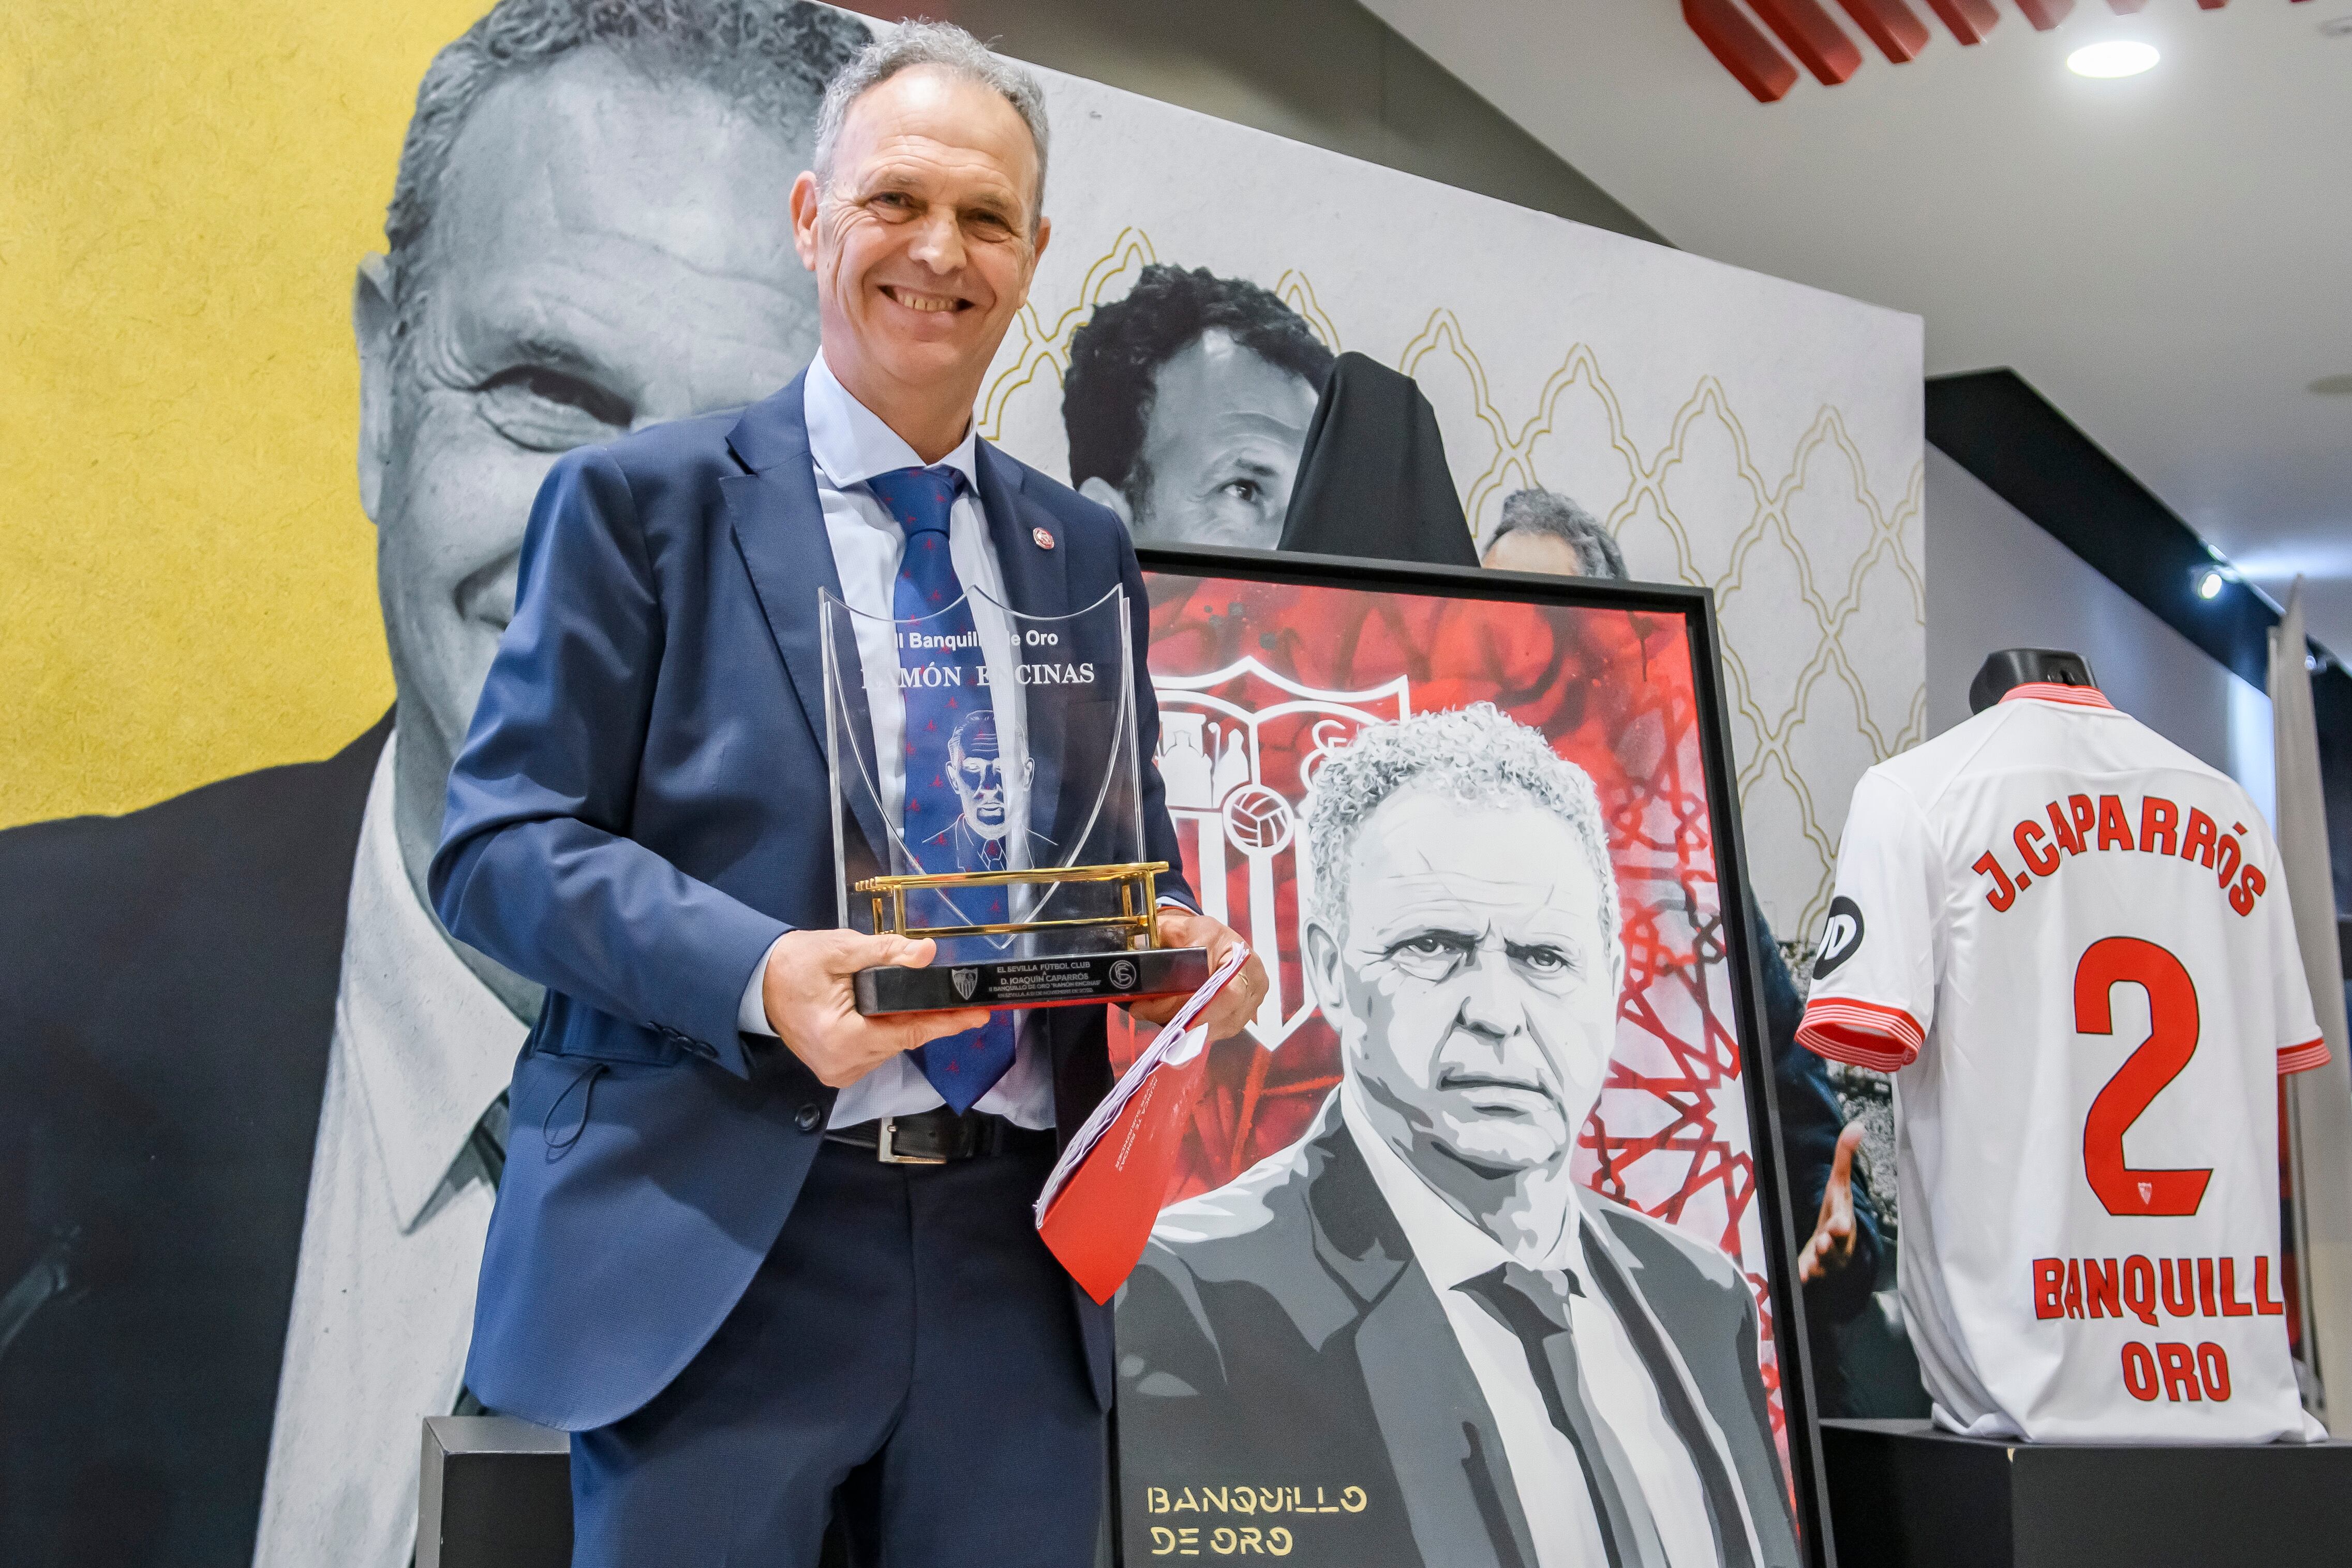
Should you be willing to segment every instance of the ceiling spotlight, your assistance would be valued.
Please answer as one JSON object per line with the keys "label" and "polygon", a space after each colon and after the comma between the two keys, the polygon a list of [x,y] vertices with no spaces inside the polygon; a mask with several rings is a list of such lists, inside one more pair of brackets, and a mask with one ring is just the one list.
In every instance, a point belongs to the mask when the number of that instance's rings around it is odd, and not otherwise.
{"label": "ceiling spotlight", "polygon": [[2219,597],[2226,583],[2225,574],[2219,569],[2211,567],[2199,567],[2193,571],[2193,587],[2198,599],[2210,601]]}
{"label": "ceiling spotlight", "polygon": [[2130,40],[2113,40],[2083,47],[2067,56],[2067,67],[2080,76],[2096,78],[2116,78],[2145,73],[2159,62],[2159,53],[2152,45]]}

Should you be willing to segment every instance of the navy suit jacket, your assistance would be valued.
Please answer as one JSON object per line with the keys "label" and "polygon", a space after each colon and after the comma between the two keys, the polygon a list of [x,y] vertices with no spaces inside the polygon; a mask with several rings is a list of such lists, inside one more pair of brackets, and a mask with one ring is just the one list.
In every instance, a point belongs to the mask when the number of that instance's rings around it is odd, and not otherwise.
{"label": "navy suit jacket", "polygon": [[[467,1383],[490,1407],[574,1431],[615,1422],[646,1403],[683,1369],[732,1309],[786,1222],[835,1096],[777,1041],[737,1031],[740,998],[772,942],[786,930],[838,924],[818,612],[819,589],[840,591],[807,444],[801,379],[747,412],[678,422],[560,458],[536,500],[521,551],[517,603],[454,772],[430,893],[452,932],[550,991],[514,1073],[510,1151],[485,1251]],[[1129,597],[1141,756],[1154,756],[1159,725],[1148,673],[1149,604],[1127,533],[1114,514],[981,443],[979,495],[1013,609],[1064,615],[1123,585]],[[1111,1082],[1100,1008],[1046,1012],[1058,1126],[1075,1130]],[[1109,1317],[1072,1287],[1097,1394],[1107,1407],[1111,1387]],[[1149,854],[1180,864],[1156,769],[1145,768],[1144,817]],[[1039,829],[1056,838],[1055,791],[1037,786]],[[848,849],[862,860],[882,838],[876,821]],[[1180,874],[1161,885],[1191,902]]]}

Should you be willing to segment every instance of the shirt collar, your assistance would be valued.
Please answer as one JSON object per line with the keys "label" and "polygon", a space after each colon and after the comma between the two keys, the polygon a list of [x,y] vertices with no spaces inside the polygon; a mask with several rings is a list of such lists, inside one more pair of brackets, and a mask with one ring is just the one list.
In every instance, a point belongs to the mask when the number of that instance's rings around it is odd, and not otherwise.
{"label": "shirt collar", "polygon": [[[1487,1232],[1460,1215],[1376,1131],[1361,1101],[1355,1078],[1344,1078],[1339,1095],[1341,1119],[1358,1146],[1376,1185],[1402,1231],[1414,1259],[1435,1289],[1446,1291],[1515,1260],[1514,1255]],[[1570,1213],[1561,1237],[1538,1266],[1575,1272],[1580,1266],[1578,1234],[1580,1228],[1580,1207],[1571,1196]]]}
{"label": "shirt collar", "polygon": [[[863,484],[877,474],[925,465],[910,445],[858,400],[835,377],[821,350],[808,368],[803,382],[804,417],[812,459],[826,483],[836,491]],[[961,473],[975,496],[978,492],[976,422],[971,423],[961,443],[935,465],[950,467]]]}
{"label": "shirt collar", "polygon": [[337,1040],[360,1092],[388,1192],[402,1230],[411,1229],[432,1206],[483,1113],[507,1085],[528,1029],[458,956],[410,882],[400,852],[394,804],[395,737],[380,756],[364,808],[350,897],[336,1010]]}
{"label": "shirt collar", "polygon": [[2039,701],[2115,711],[2113,706],[2097,688],[2049,682],[2022,683],[2006,691],[1999,700],[2002,703],[2016,701]]}

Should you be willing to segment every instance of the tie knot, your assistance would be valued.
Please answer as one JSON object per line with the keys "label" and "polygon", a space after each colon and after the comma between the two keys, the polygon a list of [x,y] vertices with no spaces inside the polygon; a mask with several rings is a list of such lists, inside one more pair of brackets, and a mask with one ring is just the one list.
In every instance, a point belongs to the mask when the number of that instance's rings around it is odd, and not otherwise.
{"label": "tie knot", "polygon": [[909,536],[924,532],[948,533],[950,510],[962,476],[957,469],[944,465],[907,468],[874,475],[867,486]]}
{"label": "tie knot", "polygon": [[1562,1269],[1534,1270],[1511,1261],[1465,1282],[1459,1287],[1482,1301],[1490,1312],[1524,1340],[1570,1330],[1570,1300],[1584,1293],[1574,1272]]}

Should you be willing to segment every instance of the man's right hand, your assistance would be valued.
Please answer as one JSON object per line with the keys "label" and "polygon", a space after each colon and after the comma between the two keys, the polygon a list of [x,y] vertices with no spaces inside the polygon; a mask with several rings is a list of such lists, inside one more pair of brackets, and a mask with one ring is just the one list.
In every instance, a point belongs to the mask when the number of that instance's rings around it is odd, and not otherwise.
{"label": "man's right hand", "polygon": [[868,1018],[856,1010],[853,980],[858,970],[883,966],[924,967],[933,960],[935,942],[832,929],[793,931],[780,938],[769,955],[762,982],[762,1001],[770,1027],[827,1087],[845,1088],[890,1058],[934,1040],[981,1027],[989,1016],[984,1008]]}

